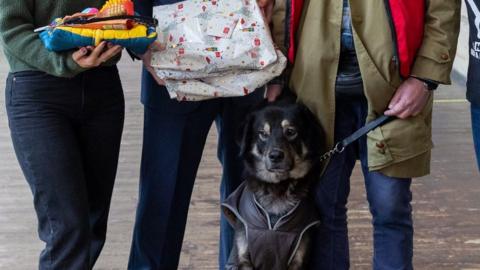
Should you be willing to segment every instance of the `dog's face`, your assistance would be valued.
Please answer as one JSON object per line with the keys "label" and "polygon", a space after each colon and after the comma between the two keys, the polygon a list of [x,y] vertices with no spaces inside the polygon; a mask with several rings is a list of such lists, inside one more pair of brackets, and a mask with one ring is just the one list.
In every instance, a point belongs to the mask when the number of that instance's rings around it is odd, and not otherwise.
{"label": "dog's face", "polygon": [[304,177],[311,169],[317,159],[323,137],[321,130],[314,116],[304,106],[296,104],[289,104],[281,106],[273,105],[268,105],[261,109],[250,114],[247,119],[244,125],[240,142],[241,153],[244,158],[247,172],[254,175],[260,180],[271,183],[277,183],[289,179],[299,179]]}

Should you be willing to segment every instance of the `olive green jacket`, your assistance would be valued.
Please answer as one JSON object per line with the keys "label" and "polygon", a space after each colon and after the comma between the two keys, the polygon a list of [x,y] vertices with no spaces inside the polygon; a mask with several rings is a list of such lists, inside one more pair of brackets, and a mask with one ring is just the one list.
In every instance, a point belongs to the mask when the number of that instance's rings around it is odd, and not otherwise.
{"label": "olive green jacket", "polygon": [[[303,103],[316,114],[327,135],[326,144],[331,148],[334,144],[335,100],[335,84],[339,59],[343,1],[335,0],[306,0],[301,22],[296,36],[298,48],[290,79],[290,87],[297,94],[299,101]],[[391,30],[385,7],[384,0],[371,0],[367,1],[350,1],[352,23],[354,35],[354,40],[368,104],[368,116],[366,121],[370,121],[383,114],[396,90],[402,82],[397,64]],[[387,176],[406,178],[423,176],[429,173],[431,151],[433,144],[431,140],[432,98],[420,115],[403,120],[397,119],[371,131],[367,136],[368,152],[368,165],[371,171],[379,171]],[[423,42],[412,68],[412,76],[436,81],[443,84],[450,84],[450,74],[456,50],[460,21],[461,0],[426,0],[425,28]],[[279,45],[284,44],[285,14],[286,0],[276,0],[276,6],[273,18],[273,37]]]}

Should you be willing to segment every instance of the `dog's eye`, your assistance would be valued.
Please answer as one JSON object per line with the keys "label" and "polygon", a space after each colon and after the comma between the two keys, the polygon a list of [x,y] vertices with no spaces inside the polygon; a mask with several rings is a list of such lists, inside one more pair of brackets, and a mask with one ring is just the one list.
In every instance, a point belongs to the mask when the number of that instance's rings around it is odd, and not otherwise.
{"label": "dog's eye", "polygon": [[285,136],[287,136],[289,138],[293,138],[297,136],[297,131],[293,128],[287,128],[285,131]]}
{"label": "dog's eye", "polygon": [[258,134],[260,138],[260,139],[264,140],[268,138],[269,134],[264,130],[260,130],[259,129]]}

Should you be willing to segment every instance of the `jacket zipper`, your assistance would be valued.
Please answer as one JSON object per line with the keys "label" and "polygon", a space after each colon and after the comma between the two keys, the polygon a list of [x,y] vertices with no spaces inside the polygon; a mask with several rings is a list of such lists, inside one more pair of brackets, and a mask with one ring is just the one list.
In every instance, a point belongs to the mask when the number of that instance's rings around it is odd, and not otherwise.
{"label": "jacket zipper", "polygon": [[389,0],[384,0],[387,15],[392,35],[392,40],[394,53],[393,60],[397,68],[400,75],[400,66],[399,55],[397,39],[397,35],[396,30],[393,19],[391,7]]}

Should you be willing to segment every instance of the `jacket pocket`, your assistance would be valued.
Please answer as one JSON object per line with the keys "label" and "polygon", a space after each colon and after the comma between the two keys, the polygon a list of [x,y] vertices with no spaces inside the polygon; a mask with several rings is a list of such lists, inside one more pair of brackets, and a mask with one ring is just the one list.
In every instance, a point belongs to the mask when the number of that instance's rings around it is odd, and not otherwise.
{"label": "jacket pocket", "polygon": [[440,64],[448,63],[452,61],[453,59],[451,58],[449,50],[447,48],[438,46],[439,45],[433,45],[429,46],[424,46],[425,49],[421,48],[417,55],[419,55],[434,61]]}
{"label": "jacket pocket", "polygon": [[431,114],[422,114],[405,120],[398,119],[391,122],[370,132],[367,136],[368,160],[368,165],[371,170],[378,170],[386,167],[392,164],[398,163],[413,158],[430,150],[434,147],[431,138],[431,127],[426,120],[427,115],[429,118]]}

